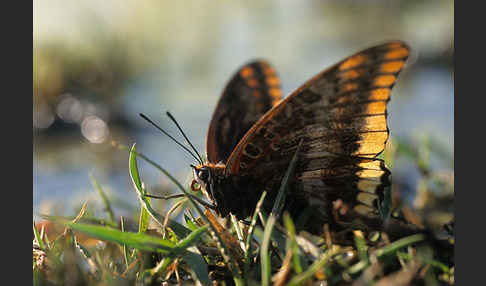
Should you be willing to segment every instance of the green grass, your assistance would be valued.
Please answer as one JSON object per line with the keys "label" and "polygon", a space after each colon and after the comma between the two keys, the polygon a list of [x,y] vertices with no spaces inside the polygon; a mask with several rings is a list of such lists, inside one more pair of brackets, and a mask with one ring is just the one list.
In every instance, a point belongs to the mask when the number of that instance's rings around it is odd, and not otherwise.
{"label": "green grass", "polygon": [[[128,176],[132,179],[133,187],[139,198],[139,213],[134,215],[138,220],[117,216],[112,207],[111,198],[103,190],[93,175],[89,177],[104,207],[106,218],[87,217],[89,207],[85,203],[75,218],[43,216],[60,227],[54,238],[48,229],[40,228],[34,221],[33,276],[33,285],[65,285],[68,278],[72,285],[161,285],[161,283],[191,285],[195,284],[210,285],[215,281],[221,285],[350,285],[358,280],[364,285],[394,285],[393,280],[400,279],[408,284],[439,285],[454,285],[453,236],[449,235],[445,248],[423,234],[405,235],[391,242],[386,233],[376,232],[368,234],[355,229],[350,243],[341,244],[303,232],[297,233],[294,219],[285,211],[281,214],[286,195],[287,180],[292,174],[294,163],[290,164],[271,213],[267,216],[261,208],[267,193],[262,194],[249,226],[242,226],[233,217],[228,224],[220,223],[207,214],[184,187],[162,167],[137,151],[135,146],[121,148],[129,152]],[[146,160],[173,181],[178,191],[186,196],[185,203],[179,205],[175,202],[170,208],[184,207],[182,222],[174,218],[171,211],[162,211],[154,209],[138,169],[137,159]],[[438,193],[440,186],[446,189],[454,187],[429,182],[437,180],[429,161],[434,152],[432,141],[417,147],[412,143],[394,139],[394,144],[384,155],[385,160],[394,164],[398,158],[411,160],[420,171],[427,192]],[[406,203],[392,204],[388,197],[391,216],[400,214],[400,208]],[[428,205],[440,205],[439,195],[428,196]],[[444,156],[441,148],[439,156],[449,163],[451,159]],[[427,227],[432,228],[432,224],[426,222]]]}

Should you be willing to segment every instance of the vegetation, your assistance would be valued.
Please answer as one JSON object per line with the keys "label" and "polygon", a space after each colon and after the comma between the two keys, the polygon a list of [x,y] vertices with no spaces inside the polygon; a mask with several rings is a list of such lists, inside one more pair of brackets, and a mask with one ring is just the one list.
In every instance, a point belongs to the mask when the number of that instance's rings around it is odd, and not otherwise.
{"label": "vegetation", "polygon": [[[333,285],[454,285],[454,243],[453,222],[444,225],[442,220],[434,220],[429,206],[445,205],[444,201],[453,201],[453,183],[438,174],[430,167],[432,154],[453,163],[432,140],[426,140],[418,146],[395,138],[383,157],[392,166],[397,158],[404,157],[411,159],[422,173],[414,212],[395,192],[389,202],[393,215],[424,226],[435,233],[432,240],[428,234],[414,234],[391,241],[385,232],[374,232],[367,236],[359,229],[351,230],[355,240],[348,244],[334,242],[328,227],[321,238],[304,232],[296,233],[293,219],[285,212],[281,216],[279,210],[284,198],[276,200],[273,211],[268,215],[259,207],[265,199],[266,193],[262,195],[249,226],[239,222],[234,218],[222,224],[208,209],[203,210],[191,194],[163,168],[136,150],[135,145],[129,150],[129,171],[134,188],[138,195],[140,207],[137,223],[123,217],[116,218],[109,198],[93,176],[91,180],[103,203],[106,218],[90,217],[86,202],[75,218],[46,216],[46,221],[39,223],[34,222],[33,265],[33,285],[207,285]],[[145,160],[154,166],[171,179],[184,196],[174,202],[168,212],[161,212],[154,209],[137,167],[137,158]],[[286,178],[284,178],[279,195],[285,196]],[[182,221],[174,218],[177,211],[183,211]],[[287,170],[287,176],[292,172],[293,162]],[[442,231],[437,231],[437,225],[443,225]],[[117,146],[123,149],[128,150],[126,146]]]}

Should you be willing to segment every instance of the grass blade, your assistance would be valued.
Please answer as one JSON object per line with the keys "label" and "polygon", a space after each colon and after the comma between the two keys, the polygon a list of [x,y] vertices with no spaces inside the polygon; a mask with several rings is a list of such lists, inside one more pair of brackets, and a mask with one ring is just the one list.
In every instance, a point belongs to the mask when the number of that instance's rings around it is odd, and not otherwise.
{"label": "grass blade", "polygon": [[200,238],[204,232],[208,230],[208,226],[204,226],[197,229],[175,245],[173,252],[162,259],[153,269],[147,270],[144,274],[148,279],[152,279],[156,274],[161,273],[172,263],[177,256],[182,256],[191,267],[190,271],[194,270],[196,267],[198,271],[193,273],[196,280],[201,279],[205,281],[206,277],[200,273],[204,270],[209,281],[209,277],[207,275],[208,271],[206,263],[202,257],[198,252],[197,248],[193,246]]}
{"label": "grass blade", "polygon": [[299,152],[303,142],[303,140],[301,140],[291,160],[284,176],[282,180],[282,182],[274,204],[272,210],[271,214],[273,214],[277,218],[279,217],[285,203],[286,193],[287,188],[290,177],[293,173],[296,166],[298,155]]}
{"label": "grass blade", "polygon": [[113,211],[109,200],[107,195],[106,194],[103,190],[101,186],[92,174],[89,175],[92,184],[93,186],[100,196],[102,200],[104,207],[105,210],[108,214],[109,219],[111,222],[115,222],[114,212]]}
{"label": "grass blade", "polygon": [[103,240],[113,242],[130,247],[141,250],[157,252],[170,256],[176,256],[181,254],[188,248],[197,242],[201,236],[208,228],[207,226],[203,226],[192,232],[178,243],[176,244],[169,240],[141,233],[135,233],[125,232],[106,226],[95,225],[79,223],[73,223],[65,219],[50,217],[50,220],[63,224],[74,230],[83,232],[90,236]]}
{"label": "grass blade", "polygon": [[268,219],[264,230],[263,239],[261,246],[260,252],[261,266],[262,277],[261,278],[261,284],[264,286],[270,285],[271,277],[271,266],[269,249],[270,239],[273,228],[276,221],[276,216],[270,215],[269,219]]}
{"label": "grass blade", "polygon": [[128,150],[131,154],[137,155],[136,156],[141,158],[153,166],[169,178],[179,189],[184,190],[185,190],[183,186],[167,171],[158,164],[151,160],[143,154],[138,152],[136,152],[135,145],[135,144],[131,147],[133,148],[129,148],[126,146],[121,145],[117,145],[120,149],[124,150]]}
{"label": "grass blade", "polygon": [[363,232],[359,230],[354,230],[356,231],[353,231],[356,249],[357,249],[360,260],[367,261],[368,261],[368,247],[365,240]]}
{"label": "grass blade", "polygon": [[198,228],[198,227],[194,221],[193,223],[193,220],[186,214],[184,214],[184,220],[186,223],[189,229],[194,230]]}
{"label": "grass blade", "polygon": [[78,223],[73,223],[68,221],[64,221],[59,219],[53,221],[62,223],[74,230],[83,232],[90,236],[101,240],[114,242],[122,245],[124,244],[130,247],[142,250],[157,252],[168,255],[177,250],[176,246],[173,242],[153,236],[147,235],[143,233],[137,233],[123,232],[117,229],[105,226],[94,225]]}
{"label": "grass blade", "polygon": [[245,246],[245,251],[244,255],[245,255],[244,273],[247,274],[249,270],[250,261],[250,257],[249,255],[251,243],[257,220],[258,214],[265,198],[267,193],[268,192],[264,191],[261,196],[256,206],[251,222],[250,226],[248,230],[247,238]]}
{"label": "grass blade", "polygon": [[[141,205],[139,221],[139,228],[138,232],[141,233],[143,233],[147,231],[149,223],[149,219],[150,215],[146,208]],[[151,205],[151,201],[150,198],[147,198],[147,201],[148,205]]]}
{"label": "grass blade", "polygon": [[241,249],[244,251],[246,250],[243,234],[241,229],[236,218],[232,213],[231,216],[231,221],[233,226],[234,226],[238,239],[239,240]]}
{"label": "grass blade", "polygon": [[160,260],[154,268],[144,271],[143,276],[146,277],[145,282],[148,284],[153,283],[152,279],[153,279],[155,275],[161,273],[166,270],[166,269],[174,260],[174,258],[170,256],[167,256]]}
{"label": "grass blade", "polygon": [[196,280],[199,280],[200,283],[204,285],[211,285],[211,281],[208,274],[208,267],[206,262],[203,257],[199,253],[189,250],[182,256],[183,260],[189,265],[189,269],[187,269],[191,272],[191,276]]}
{"label": "grass blade", "polygon": [[180,250],[184,250],[195,244],[200,238],[205,231],[210,227],[207,226],[203,226],[193,231],[187,236],[183,239],[177,243],[176,247]]}
{"label": "grass blade", "polygon": [[294,271],[298,274],[303,272],[303,269],[300,258],[300,250],[298,244],[296,240],[296,235],[295,226],[290,216],[286,211],[284,214],[284,223],[288,233],[290,242],[289,248],[292,252],[293,253],[292,260]]}
{"label": "grass blade", "polygon": [[426,235],[422,234],[415,234],[395,241],[384,247],[375,251],[374,255],[378,258],[391,254],[395,253],[398,250],[411,244],[419,242],[424,240]]}
{"label": "grass blade", "polygon": [[427,257],[421,256],[413,256],[409,253],[397,252],[397,256],[409,260],[413,260],[411,259],[417,258],[423,261],[423,262],[439,269],[445,273],[452,274],[451,270],[448,266],[441,262]]}
{"label": "grass blade", "polygon": [[42,239],[35,225],[35,220],[33,223],[33,230],[35,238],[39,245],[39,248],[44,251],[46,251],[46,248]]}
{"label": "grass blade", "polygon": [[[147,211],[154,220],[163,228],[163,223],[162,223],[165,219],[165,217],[155,212],[151,206],[150,201],[144,194],[144,190],[139,176],[137,164],[136,159],[137,155],[136,150],[136,144],[134,144],[130,150],[129,163],[129,169],[132,182],[138,194],[139,199],[142,205]],[[169,227],[180,237],[184,237],[190,233],[190,230],[185,227],[177,222],[169,218]]]}
{"label": "grass blade", "polygon": [[303,142],[303,140],[301,140],[293,157],[290,163],[282,180],[282,183],[278,193],[270,215],[268,219],[264,230],[263,239],[260,252],[262,277],[262,285],[266,286],[270,284],[271,280],[271,264],[269,251],[270,239],[272,234],[273,228],[281,212],[285,203],[286,192],[289,180],[295,168],[299,152]]}
{"label": "grass blade", "polygon": [[301,285],[307,280],[313,277],[316,272],[321,269],[326,265],[333,255],[337,254],[339,252],[338,248],[332,248],[325,253],[324,253],[322,257],[318,260],[313,263],[307,270],[295,276],[291,279],[287,285],[290,286],[294,286]]}
{"label": "grass blade", "polygon": [[[127,270],[129,266],[128,256],[128,253],[127,248],[125,244],[123,244],[122,251],[123,251],[123,255],[126,267]],[[121,232],[125,232],[124,225],[124,220],[123,215],[122,217],[120,217]]]}

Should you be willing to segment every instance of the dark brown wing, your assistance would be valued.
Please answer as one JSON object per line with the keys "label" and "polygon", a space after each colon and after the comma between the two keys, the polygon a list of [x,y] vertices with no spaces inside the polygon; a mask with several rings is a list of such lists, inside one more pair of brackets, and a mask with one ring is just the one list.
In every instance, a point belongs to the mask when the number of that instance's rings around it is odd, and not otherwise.
{"label": "dark brown wing", "polygon": [[243,136],[257,120],[281,100],[282,94],[280,87],[280,81],[274,69],[266,61],[254,61],[243,66],[233,77],[227,85],[218,103],[213,115],[209,128],[207,136],[207,154],[209,162],[214,163],[225,162],[239,141]]}
{"label": "dark brown wing", "polygon": [[383,151],[388,137],[386,105],[389,100],[391,90],[409,54],[409,47],[401,42],[391,42],[365,50],[346,59],[317,75],[295,91],[264,115],[244,136],[228,159],[225,172],[229,176],[250,176],[254,178],[263,178],[262,182],[265,189],[269,191],[277,191],[283,174],[300,141],[304,140],[295,172],[296,180],[292,188],[313,204],[321,202],[326,204],[339,199],[358,212],[365,213],[375,211],[375,199],[380,196],[383,188],[388,182],[389,172],[382,161],[374,158]]}

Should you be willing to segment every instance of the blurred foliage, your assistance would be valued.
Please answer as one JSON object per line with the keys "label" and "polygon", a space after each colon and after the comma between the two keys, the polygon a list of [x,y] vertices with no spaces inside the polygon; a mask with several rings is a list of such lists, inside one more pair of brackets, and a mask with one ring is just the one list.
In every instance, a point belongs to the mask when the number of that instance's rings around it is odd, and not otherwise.
{"label": "blurred foliage", "polygon": [[[124,7],[110,7],[114,2],[99,4],[89,1],[82,5],[54,3],[65,9],[65,15],[59,15],[59,11],[52,9],[53,16],[39,3],[34,3],[37,12],[34,16],[34,101],[45,100],[50,104],[58,95],[75,90],[95,93],[99,96],[119,95],[119,90],[130,80],[175,58],[183,57],[187,60],[177,59],[182,65],[178,67],[185,70],[204,73],[197,65],[210,65],[216,55],[211,50],[218,50],[217,41],[223,41],[227,36],[223,29],[227,21],[245,19],[250,26],[259,25],[262,29],[256,33],[269,36],[269,40],[279,38],[292,40],[294,32],[297,38],[310,44],[325,40],[338,40],[350,46],[360,46],[364,43],[393,38],[413,39],[415,48],[428,54],[441,55],[446,51],[451,55],[453,45],[451,36],[453,29],[453,1],[347,1],[311,1],[295,12],[310,12],[303,20],[308,29],[297,31],[292,28],[293,24],[280,20],[281,4],[288,8],[294,7],[288,3],[272,2],[223,4],[216,1],[207,2],[206,7],[184,3],[167,3],[156,1],[147,1],[145,5],[140,5],[135,1],[128,1]],[[60,25],[68,25],[64,30],[52,29],[57,17]],[[434,38],[423,38],[433,30]],[[280,33],[291,27],[286,36]],[[248,12],[253,12],[254,17],[249,17]],[[325,27],[324,23],[336,23]],[[253,23],[257,19],[266,20]],[[171,47],[178,49],[166,50]]]}
{"label": "blurred foliage", "polygon": [[126,80],[132,78],[137,75],[140,64],[130,62],[131,58],[129,53],[124,47],[123,42],[115,39],[109,40],[105,38],[100,42],[97,51],[90,47],[65,47],[62,43],[58,42],[44,44],[36,47],[36,52],[34,55],[34,88],[36,91],[34,98],[34,102],[42,99],[52,103],[59,95],[68,92],[82,91],[88,93],[94,93],[100,96],[112,96],[117,94],[122,87]]}
{"label": "blurred foliage", "polygon": [[[420,64],[437,63],[452,66],[453,50],[453,1],[346,1],[313,1],[297,5],[288,1],[242,2],[221,3],[217,1],[210,1],[204,4],[190,4],[186,1],[169,2],[147,1],[142,5],[137,1],[127,1],[122,5],[117,5],[116,1],[74,3],[62,1],[52,1],[49,6],[38,1],[34,2],[34,127],[36,131],[61,127],[61,132],[48,135],[59,135],[75,126],[64,123],[57,110],[63,95],[68,94],[86,104],[100,105],[108,111],[107,125],[118,124],[122,128],[130,128],[126,115],[120,108],[115,98],[125,94],[131,83],[142,78],[155,78],[160,81],[159,94],[176,93],[192,94],[199,81],[205,81],[207,86],[215,86],[214,81],[226,66],[225,62],[237,62],[231,66],[242,64],[237,56],[270,57],[279,57],[279,63],[295,75],[299,70],[295,68],[314,61],[311,56],[298,66],[295,49],[299,49],[301,54],[317,54],[323,58],[322,48],[328,46],[332,48],[349,47],[362,47],[392,39],[400,39],[410,42],[416,51],[420,51]],[[139,99],[139,95],[132,94],[133,101]],[[218,73],[211,76],[208,71]]]}

